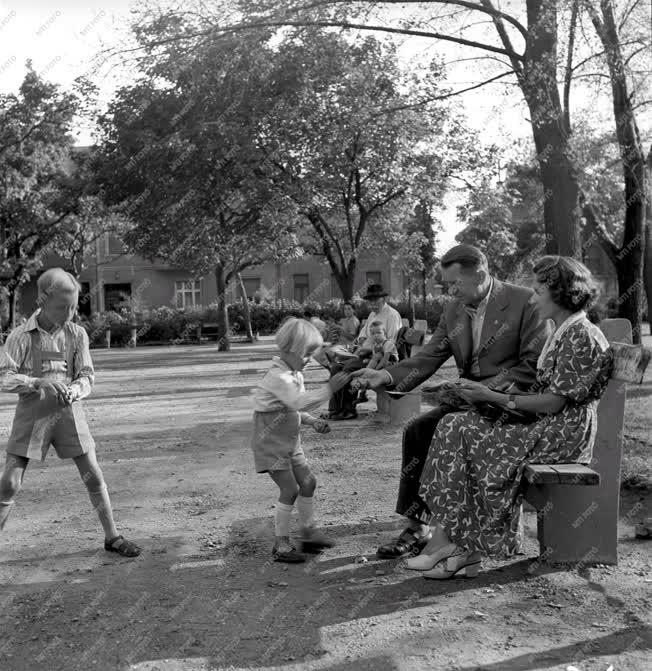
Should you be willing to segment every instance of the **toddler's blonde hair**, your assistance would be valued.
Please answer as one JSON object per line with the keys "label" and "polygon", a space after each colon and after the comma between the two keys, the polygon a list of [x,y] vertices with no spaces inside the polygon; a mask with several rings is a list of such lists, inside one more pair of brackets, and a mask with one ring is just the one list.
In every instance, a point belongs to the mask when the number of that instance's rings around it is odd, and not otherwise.
{"label": "toddler's blonde hair", "polygon": [[290,317],[284,321],[276,333],[275,340],[277,346],[282,353],[292,353],[302,358],[308,350],[312,348],[321,346],[323,343],[323,339],[318,329],[312,324],[306,320]]}

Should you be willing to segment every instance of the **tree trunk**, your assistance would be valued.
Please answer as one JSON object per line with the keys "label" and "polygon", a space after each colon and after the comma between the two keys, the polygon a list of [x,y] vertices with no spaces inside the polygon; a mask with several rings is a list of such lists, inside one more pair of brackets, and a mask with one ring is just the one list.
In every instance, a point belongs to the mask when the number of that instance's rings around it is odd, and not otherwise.
{"label": "tree trunk", "polygon": [[578,176],[572,159],[557,82],[557,0],[527,0],[528,33],[523,70],[519,77],[522,90],[531,115],[532,128],[544,193],[543,213],[547,238],[546,253],[579,257],[581,252],[580,231],[579,189]]}
{"label": "tree trunk", "polygon": [[336,274],[335,276],[339,287],[342,293],[343,301],[351,301],[353,297],[354,291],[354,276],[352,276],[348,274]]}
{"label": "tree trunk", "polygon": [[9,330],[16,328],[17,308],[16,310],[20,289],[19,284],[12,283],[8,285],[8,309],[9,307],[8,324]]}
{"label": "tree trunk", "polygon": [[647,186],[646,209],[646,234],[644,252],[644,278],[645,290],[647,301],[647,316],[649,323],[649,327],[650,335],[652,335],[652,185],[652,144],[646,159],[647,169],[647,178],[646,182]]}
{"label": "tree trunk", "polygon": [[424,319],[426,319],[427,313],[427,271],[423,268],[421,277],[422,283],[422,300]]}
{"label": "tree trunk", "polygon": [[255,339],[253,334],[251,322],[251,315],[249,302],[243,280],[240,271],[236,274],[241,294],[245,324],[245,329],[247,340],[252,343]]}
{"label": "tree trunk", "polygon": [[602,18],[590,2],[586,4],[593,24],[605,50],[610,76],[616,133],[619,145],[624,179],[625,215],[623,241],[616,263],[619,286],[619,316],[631,321],[635,343],[640,343],[644,284],[643,268],[646,239],[646,198],[648,190],[646,160],[636,122],[627,80],[625,61],[622,52],[612,0],[601,0]]}
{"label": "tree trunk", "polygon": [[215,269],[215,273],[217,289],[218,329],[218,351],[230,351],[230,331],[228,315],[226,291],[227,287],[226,274],[223,264],[218,263]]}
{"label": "tree trunk", "polygon": [[357,258],[352,258],[350,259],[345,269],[338,267],[331,255],[327,255],[327,259],[340,289],[344,301],[351,301],[354,293],[355,273],[357,265]]}

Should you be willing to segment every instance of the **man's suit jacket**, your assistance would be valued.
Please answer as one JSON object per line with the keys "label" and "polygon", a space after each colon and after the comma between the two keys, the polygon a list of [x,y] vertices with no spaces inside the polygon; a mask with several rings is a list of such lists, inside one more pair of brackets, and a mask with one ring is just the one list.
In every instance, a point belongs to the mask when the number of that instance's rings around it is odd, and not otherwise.
{"label": "man's suit jacket", "polygon": [[550,330],[548,323],[541,320],[536,309],[530,302],[533,293],[531,289],[498,281],[494,278],[493,288],[487,305],[478,352],[479,376],[472,376],[470,371],[472,360],[472,345],[471,320],[460,301],[452,301],[447,304],[430,342],[417,354],[387,369],[394,383],[388,388],[403,391],[409,391],[434,374],[450,357],[454,357],[461,377],[483,381],[495,379],[496,383],[515,382],[523,390],[535,383],[537,359]]}

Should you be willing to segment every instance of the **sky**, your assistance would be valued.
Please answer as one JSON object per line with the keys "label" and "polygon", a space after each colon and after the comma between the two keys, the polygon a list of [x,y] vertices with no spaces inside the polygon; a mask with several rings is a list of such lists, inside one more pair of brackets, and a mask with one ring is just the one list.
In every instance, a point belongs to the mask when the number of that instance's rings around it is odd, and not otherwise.
{"label": "sky", "polygon": [[[34,67],[43,77],[67,87],[81,74],[88,73],[95,56],[103,49],[117,44],[128,37],[131,0],[54,0],[0,0],[0,93],[16,92],[24,77],[26,60],[31,59]],[[504,84],[494,84],[464,94],[455,100],[462,106],[471,126],[477,129],[483,142],[495,142],[498,137],[507,141],[530,137],[530,128],[520,94],[505,96],[507,88]],[[422,38],[405,38],[399,52],[406,64],[438,55],[447,62],[460,58],[460,48],[450,44]],[[446,208],[438,214],[445,228],[439,239],[443,247],[454,245],[454,235],[461,229],[455,215],[461,197],[452,193]],[[477,82],[477,69],[483,65],[476,60],[453,65],[448,71],[449,84],[453,90],[463,89]],[[120,66],[104,65],[95,81],[100,87],[100,100],[108,101],[121,78]],[[79,145],[92,143],[91,129],[79,127],[76,140]]]}

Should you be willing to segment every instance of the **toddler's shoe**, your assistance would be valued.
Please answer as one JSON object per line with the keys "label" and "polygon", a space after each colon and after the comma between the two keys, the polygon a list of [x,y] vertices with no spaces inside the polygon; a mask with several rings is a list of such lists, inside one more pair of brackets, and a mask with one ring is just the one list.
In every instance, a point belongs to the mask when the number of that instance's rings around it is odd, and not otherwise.
{"label": "toddler's shoe", "polygon": [[287,541],[276,542],[272,550],[272,554],[274,561],[286,563],[302,563],[306,561],[306,555],[300,552],[287,540]]}
{"label": "toddler's shoe", "polygon": [[305,553],[319,553],[324,549],[334,547],[335,543],[327,537],[319,530],[314,527],[303,527],[300,532],[300,543],[301,551]]}

